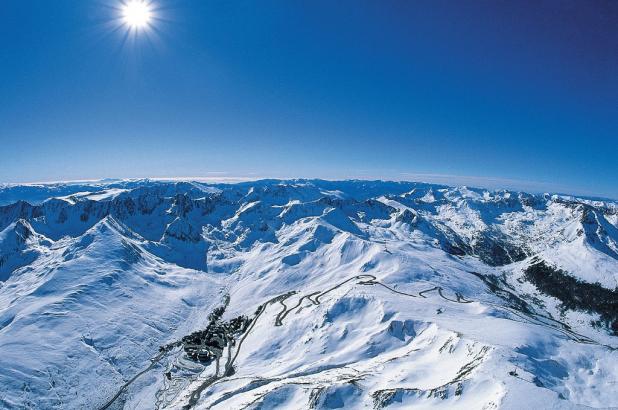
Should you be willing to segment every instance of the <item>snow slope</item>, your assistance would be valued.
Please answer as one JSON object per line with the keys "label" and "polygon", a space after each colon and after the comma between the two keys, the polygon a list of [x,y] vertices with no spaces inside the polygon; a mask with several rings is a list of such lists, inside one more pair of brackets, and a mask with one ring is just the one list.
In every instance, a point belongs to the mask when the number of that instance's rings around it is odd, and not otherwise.
{"label": "snow slope", "polygon": [[[179,408],[227,409],[438,408],[485,409],[618,408],[615,388],[618,378],[618,204],[613,201],[400,182],[369,181],[269,180],[230,184],[144,180],[0,187],[0,403],[1,408]],[[193,361],[188,353],[193,346],[209,359]]]}

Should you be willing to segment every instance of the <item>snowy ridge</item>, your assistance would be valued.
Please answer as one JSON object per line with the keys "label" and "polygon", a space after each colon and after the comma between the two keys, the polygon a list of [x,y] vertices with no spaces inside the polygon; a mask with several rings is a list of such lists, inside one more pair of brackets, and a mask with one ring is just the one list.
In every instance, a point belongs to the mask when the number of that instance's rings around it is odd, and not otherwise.
{"label": "snowy ridge", "polygon": [[228,184],[144,180],[0,187],[0,389],[0,408],[202,408],[206,409],[329,408],[551,408],[618,407],[614,392],[618,377],[618,204],[613,201],[401,182],[366,181],[268,180]]}

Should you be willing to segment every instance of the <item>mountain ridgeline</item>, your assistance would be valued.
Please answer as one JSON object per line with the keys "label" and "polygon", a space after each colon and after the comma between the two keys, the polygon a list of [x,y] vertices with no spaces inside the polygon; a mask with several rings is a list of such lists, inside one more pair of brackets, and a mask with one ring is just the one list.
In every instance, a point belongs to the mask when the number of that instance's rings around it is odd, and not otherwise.
{"label": "mountain ridgeline", "polygon": [[[618,257],[618,205],[611,201],[598,201],[547,194],[535,195],[518,192],[457,188],[419,183],[368,181],[333,182],[320,180],[262,181],[234,184],[205,184],[197,182],[162,182],[145,180],[112,182],[91,186],[78,185],[71,191],[71,185],[44,186],[48,198],[35,190],[34,201],[21,200],[0,207],[0,231],[6,231],[2,245],[5,249],[0,258],[0,279],[5,278],[14,270],[30,262],[34,251],[25,245],[26,241],[51,244],[65,236],[78,237],[105,219],[113,220],[122,230],[145,240],[149,251],[182,267],[208,271],[210,258],[221,259],[221,244],[239,251],[250,249],[257,242],[278,242],[277,232],[286,224],[290,225],[302,219],[319,217],[340,231],[363,238],[369,237],[358,225],[363,223],[400,224],[423,235],[446,253],[458,257],[471,256],[490,266],[497,267],[531,259],[525,277],[545,292],[548,285],[536,274],[543,265],[546,273],[551,270],[542,257],[552,255],[551,249],[579,243],[584,250],[598,250],[607,262],[595,276],[587,277],[588,269],[570,271],[571,278],[598,286],[615,296],[617,286],[613,266]],[[0,203],[15,196],[14,191],[25,187],[10,187],[0,191]],[[568,293],[559,297],[565,306],[576,307],[581,305],[568,302]],[[549,257],[548,264],[559,270],[561,261]],[[602,317],[615,316],[615,307]],[[618,325],[614,317],[609,323],[615,330]],[[55,191],[70,194],[59,197],[54,196]],[[596,276],[604,276],[601,284]],[[581,266],[590,261],[582,259]]]}
{"label": "mountain ridgeline", "polygon": [[[206,246],[200,264],[193,267],[207,270],[208,245],[222,237],[232,246],[241,249],[249,248],[256,241],[276,241],[277,230],[302,218],[320,216],[332,222],[340,229],[355,235],[364,236],[355,223],[379,220],[390,223],[404,223],[433,239],[449,254],[473,256],[492,266],[500,266],[523,260],[538,251],[537,243],[557,242],[556,232],[573,223],[579,224],[575,237],[567,234],[562,239],[572,241],[579,237],[613,258],[618,258],[616,218],[618,209],[615,203],[546,195],[534,195],[504,191],[490,192],[476,189],[456,188],[415,183],[350,181],[344,182],[301,181],[262,181],[229,185],[186,182],[114,183],[92,192],[79,192],[58,198],[52,196],[55,190],[45,187],[50,198],[37,197],[34,204],[21,200],[0,207],[0,232],[19,220],[27,221],[36,232],[56,241],[64,236],[79,236],[105,218],[112,218],[134,233],[153,243],[164,244],[172,251],[183,252],[181,243],[202,243]],[[546,232],[534,228],[554,215],[556,208],[568,214],[568,218],[562,218]],[[13,196],[10,187],[0,191],[0,204]],[[527,224],[519,231],[513,229],[512,224]],[[59,186],[57,191],[66,192],[68,187]]]}
{"label": "mountain ridgeline", "polygon": [[[615,371],[618,328],[618,202],[606,200],[404,182],[367,181],[265,180],[229,184],[192,181],[137,180],[0,187],[0,348],[0,407],[84,408],[94,401],[99,408],[217,408],[292,408],[304,400],[307,408],[388,408],[441,405],[451,408],[511,408],[525,396],[529,407],[558,406],[618,406],[613,397],[589,386],[611,386],[618,378]],[[97,391],[92,398],[82,392]]]}

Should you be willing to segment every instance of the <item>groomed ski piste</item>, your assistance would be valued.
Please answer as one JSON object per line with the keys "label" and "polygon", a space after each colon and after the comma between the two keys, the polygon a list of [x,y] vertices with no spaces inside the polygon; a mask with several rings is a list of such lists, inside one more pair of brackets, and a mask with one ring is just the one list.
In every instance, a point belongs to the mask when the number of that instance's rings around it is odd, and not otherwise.
{"label": "groomed ski piste", "polygon": [[411,183],[374,181],[265,180],[231,184],[143,180],[3,187],[0,195],[0,408],[170,409],[398,409],[554,409],[618,407],[618,292],[618,205],[614,201]]}

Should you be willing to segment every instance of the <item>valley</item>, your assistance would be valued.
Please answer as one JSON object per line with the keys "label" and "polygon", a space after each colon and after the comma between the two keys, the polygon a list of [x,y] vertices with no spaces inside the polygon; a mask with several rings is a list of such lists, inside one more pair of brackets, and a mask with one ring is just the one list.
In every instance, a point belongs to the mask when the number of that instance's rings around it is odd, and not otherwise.
{"label": "valley", "polygon": [[[0,220],[0,320],[0,408],[297,409],[366,408],[520,408],[522,401],[534,408],[572,408],[618,406],[611,391],[618,378],[615,328],[618,270],[617,204],[611,201],[411,183],[371,181],[270,180],[231,184],[142,180],[27,189],[12,187],[0,189]],[[23,198],[11,203],[19,192]]]}

